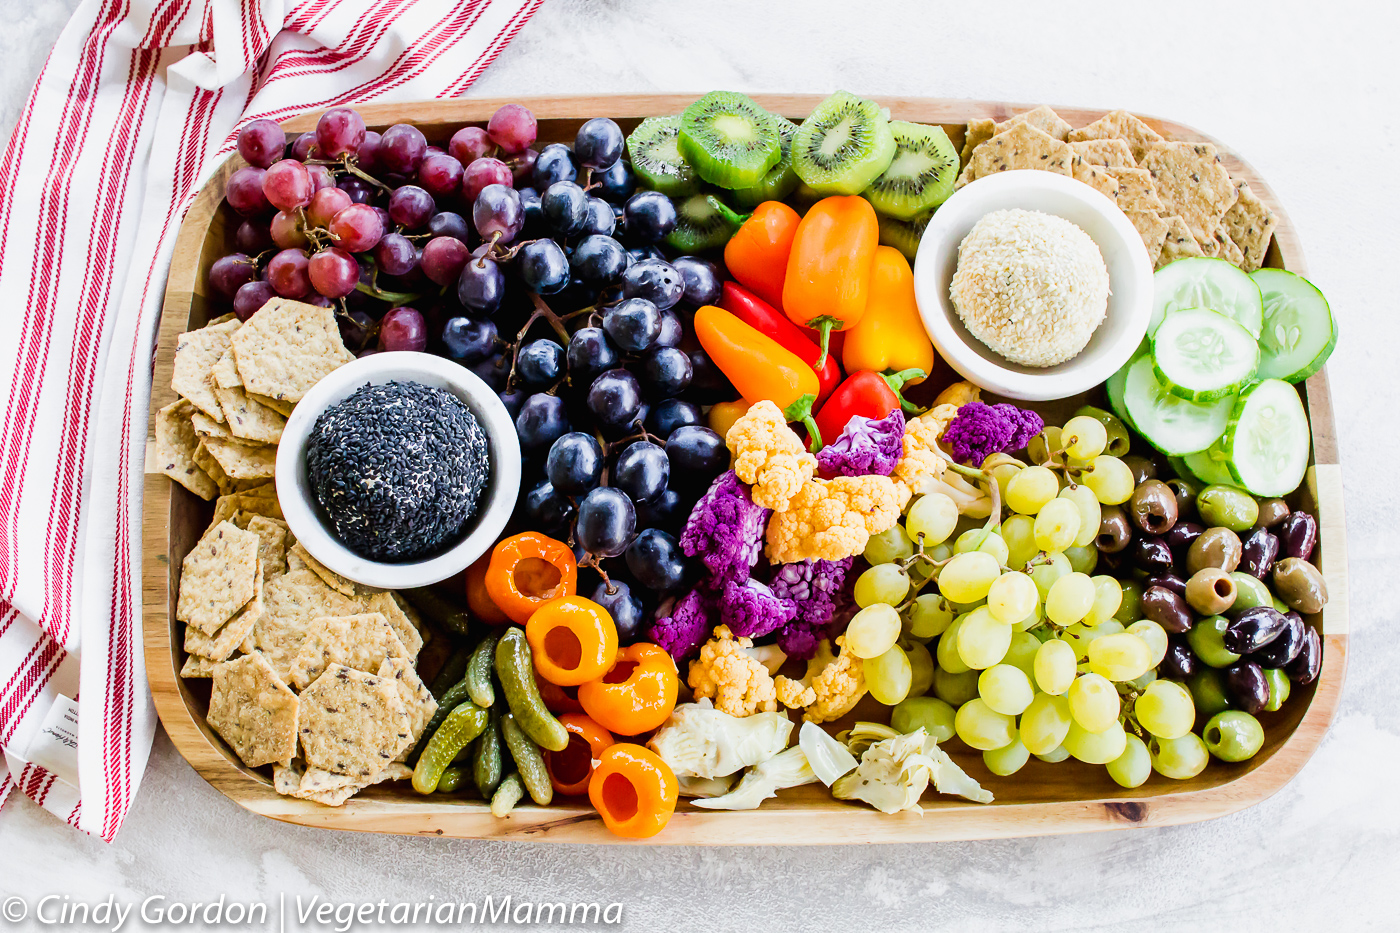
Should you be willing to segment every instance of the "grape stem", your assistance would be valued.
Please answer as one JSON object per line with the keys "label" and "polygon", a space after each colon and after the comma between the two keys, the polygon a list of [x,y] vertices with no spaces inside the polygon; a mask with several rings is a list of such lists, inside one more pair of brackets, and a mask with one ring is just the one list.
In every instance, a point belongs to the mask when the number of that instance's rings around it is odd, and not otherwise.
{"label": "grape stem", "polygon": [[377,187],[386,192],[392,193],[394,189],[361,169],[356,164],[351,161],[349,154],[345,154],[340,163],[347,172]]}
{"label": "grape stem", "polygon": [[355,289],[360,292],[389,303],[392,309],[416,300],[422,297],[420,293],[397,292],[380,289],[375,285],[360,282],[356,284]]}
{"label": "grape stem", "polygon": [[569,335],[563,321],[544,301],[538,294],[531,292],[530,296],[535,309],[518,332],[512,348],[512,363],[507,382],[507,390],[513,388],[515,384],[520,348],[525,337],[536,321],[543,319],[547,321],[563,344],[568,345]]}

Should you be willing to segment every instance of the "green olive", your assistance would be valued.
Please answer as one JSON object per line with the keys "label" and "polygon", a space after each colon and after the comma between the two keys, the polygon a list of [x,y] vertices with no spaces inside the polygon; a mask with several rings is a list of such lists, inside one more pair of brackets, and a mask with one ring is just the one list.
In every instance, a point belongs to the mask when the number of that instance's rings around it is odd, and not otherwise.
{"label": "green olive", "polygon": [[1236,586],[1237,594],[1229,612],[1236,615],[1249,609],[1261,607],[1272,607],[1274,602],[1273,595],[1263,581],[1246,573],[1237,571],[1229,574]]}
{"label": "green olive", "polygon": [[1216,567],[1228,572],[1236,570],[1242,557],[1243,547],[1239,537],[1230,529],[1222,527],[1210,527],[1195,539],[1188,550],[1187,559],[1187,574],[1193,575],[1203,568]]}
{"label": "green olive", "polygon": [[1214,756],[1224,761],[1235,762],[1245,761],[1257,754],[1264,741],[1263,728],[1255,717],[1243,710],[1225,710],[1212,716],[1202,734],[1207,747]]}
{"label": "green olive", "polygon": [[1224,646],[1223,636],[1230,621],[1223,616],[1218,615],[1198,620],[1187,634],[1187,642],[1201,661],[1213,668],[1224,668],[1237,662],[1241,656],[1230,651]]}
{"label": "green olive", "polygon": [[1118,609],[1112,617],[1126,626],[1142,618],[1141,609],[1141,599],[1144,589],[1141,582],[1134,580],[1120,580],[1122,598]]}
{"label": "green olive", "polygon": [[1229,702],[1225,692],[1222,673],[1211,667],[1203,666],[1188,678],[1187,683],[1199,721],[1207,719],[1228,708]]}
{"label": "green olive", "polygon": [[1131,441],[1130,436],[1122,421],[1112,413],[1097,407],[1087,405],[1079,407],[1074,416],[1086,416],[1098,421],[1106,428],[1107,442],[1104,454],[1121,458],[1129,452]]}
{"label": "green olive", "polygon": [[1287,700],[1291,691],[1291,682],[1284,670],[1276,668],[1265,668],[1263,672],[1269,691],[1269,699],[1264,709],[1271,712],[1279,710]]}
{"label": "green olive", "polygon": [[1259,514],[1259,506],[1255,499],[1244,491],[1225,485],[1209,485],[1197,495],[1196,505],[1203,523],[1209,526],[1221,526],[1236,532],[1244,531],[1254,526]]}
{"label": "green olive", "polygon": [[1206,567],[1197,572],[1187,581],[1185,599],[1195,611],[1204,615],[1217,615],[1231,608],[1237,596],[1237,586],[1229,572],[1217,567]]}
{"label": "green olive", "polygon": [[1319,569],[1302,558],[1290,557],[1277,562],[1273,569],[1273,581],[1279,597],[1291,608],[1305,614],[1319,613],[1329,598],[1326,583]]}

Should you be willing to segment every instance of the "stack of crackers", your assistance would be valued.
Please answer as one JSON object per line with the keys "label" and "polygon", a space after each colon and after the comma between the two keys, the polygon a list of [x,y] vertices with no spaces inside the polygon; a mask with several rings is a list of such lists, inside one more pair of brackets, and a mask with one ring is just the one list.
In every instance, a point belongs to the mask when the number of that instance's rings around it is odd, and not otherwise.
{"label": "stack of crackers", "polygon": [[204,499],[217,498],[211,525],[183,560],[175,617],[185,624],[183,678],[212,678],[207,721],[249,767],[273,766],[273,783],[278,792],[336,807],[370,784],[412,777],[405,760],[438,707],[415,668],[424,640],[421,621],[395,592],[374,590],[339,576],[314,558],[292,536],[277,499],[272,470],[286,415],[319,379],[350,360],[330,309],[275,298],[243,324],[228,316],[179,337],[173,386],[183,398],[158,412],[155,431],[159,469]]}
{"label": "stack of crackers", "polygon": [[355,357],[343,344],[332,309],[274,297],[242,325],[233,314],[214,319],[205,327],[179,336],[171,385],[182,398],[157,412],[155,427],[155,454],[158,469],[205,500],[261,485],[274,476],[277,444],[293,407],[318,380]]}
{"label": "stack of crackers", "polygon": [[1182,257],[1205,256],[1222,258],[1248,272],[1262,266],[1277,220],[1243,180],[1233,182],[1214,145],[1169,141],[1137,117],[1119,110],[1077,130],[1047,106],[1042,106],[997,123],[987,118],[968,123],[957,188],[978,178],[1006,170],[1033,169],[1065,174],[1092,186],[1116,202],[1139,231],[1155,269]]}

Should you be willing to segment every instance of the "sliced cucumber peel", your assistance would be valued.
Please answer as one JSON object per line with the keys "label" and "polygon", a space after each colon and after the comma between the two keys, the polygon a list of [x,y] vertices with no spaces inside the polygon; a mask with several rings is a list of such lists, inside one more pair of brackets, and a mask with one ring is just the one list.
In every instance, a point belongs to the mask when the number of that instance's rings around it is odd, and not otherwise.
{"label": "sliced cucumber peel", "polygon": [[1311,446],[1310,428],[1306,411],[1294,386],[1280,379],[1267,379],[1243,390],[1233,407],[1226,432],[1220,446],[1227,458],[1225,462],[1231,476],[1236,483],[1257,496],[1273,497],[1288,495],[1300,485],[1306,473]]}
{"label": "sliced cucumber peel", "polygon": [[1126,408],[1138,433],[1154,447],[1169,456],[1182,456],[1204,450],[1225,432],[1235,399],[1233,395],[1207,402],[1195,402],[1172,394],[1157,380],[1151,355],[1144,355],[1135,360],[1129,369],[1123,391]]}
{"label": "sliced cucumber peel", "polygon": [[1321,369],[1335,347],[1337,336],[1335,322],[1326,299],[1314,285],[1298,275],[1279,269],[1266,268],[1255,271],[1250,276],[1260,290],[1264,304],[1263,327],[1259,340],[1261,355],[1258,374],[1261,378],[1276,378],[1291,383],[1301,382]]}
{"label": "sliced cucumber peel", "polygon": [[1260,336],[1263,317],[1263,305],[1259,286],[1245,273],[1225,260],[1205,257],[1178,259],[1154,273],[1154,307],[1147,331],[1150,337],[1167,315],[1180,310],[1194,308],[1208,308],[1234,319],[1256,339]]}
{"label": "sliced cucumber peel", "polygon": [[1206,308],[1177,310],[1167,316],[1151,337],[1154,372],[1159,382],[1172,394],[1191,401],[1210,401],[1234,394],[1253,378],[1258,367],[1260,351],[1254,336],[1244,327],[1228,316]]}

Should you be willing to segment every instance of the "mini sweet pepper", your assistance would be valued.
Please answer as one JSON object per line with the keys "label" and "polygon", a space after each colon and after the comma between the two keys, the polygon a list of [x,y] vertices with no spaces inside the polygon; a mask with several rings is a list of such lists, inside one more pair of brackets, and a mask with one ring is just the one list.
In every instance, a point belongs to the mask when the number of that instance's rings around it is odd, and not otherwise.
{"label": "mini sweet pepper", "polygon": [[809,209],[796,230],[784,280],[782,308],[791,321],[819,331],[822,355],[817,364],[825,365],[831,331],[845,331],[858,324],[866,310],[870,288],[873,261],[879,234],[876,214],[869,202],[859,196],[838,196],[822,199]]}
{"label": "mini sweet pepper", "polygon": [[780,201],[767,201],[758,205],[725,247],[724,257],[727,270],[737,281],[771,305],[781,306],[785,277],[793,240],[802,218],[794,209]]}
{"label": "mini sweet pepper", "polygon": [[869,293],[865,313],[857,324],[846,331],[841,360],[847,372],[866,370],[881,372],[917,369],[927,373],[932,372],[935,359],[933,347],[920,317],[916,301],[912,269],[903,255],[892,247],[878,245],[874,255]]}
{"label": "mini sweet pepper", "polygon": [[841,371],[834,354],[829,354],[821,366],[816,365],[822,358],[822,350],[812,338],[812,332],[794,323],[770,304],[742,286],[732,282],[724,282],[720,306],[751,326],[773,339],[811,366],[818,378],[819,386],[817,404],[823,402],[840,383]]}

